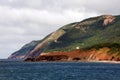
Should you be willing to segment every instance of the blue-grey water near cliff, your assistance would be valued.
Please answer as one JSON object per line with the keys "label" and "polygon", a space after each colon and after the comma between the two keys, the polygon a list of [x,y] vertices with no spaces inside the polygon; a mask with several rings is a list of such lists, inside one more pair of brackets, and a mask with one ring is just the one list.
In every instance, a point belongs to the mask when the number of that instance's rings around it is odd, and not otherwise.
{"label": "blue-grey water near cliff", "polygon": [[120,80],[120,64],[104,63],[90,63],[84,62],[86,63],[80,62],[48,62],[45,63],[41,62],[30,62],[8,61],[0,61],[0,80]]}

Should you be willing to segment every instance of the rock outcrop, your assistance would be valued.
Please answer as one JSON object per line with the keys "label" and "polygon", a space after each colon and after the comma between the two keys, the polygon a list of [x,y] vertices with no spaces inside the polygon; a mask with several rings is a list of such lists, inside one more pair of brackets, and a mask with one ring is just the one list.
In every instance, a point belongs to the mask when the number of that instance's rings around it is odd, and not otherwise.
{"label": "rock outcrop", "polygon": [[109,24],[113,23],[115,19],[115,17],[111,15],[104,15],[103,17],[104,19],[103,26],[107,26]]}
{"label": "rock outcrop", "polygon": [[[98,50],[93,49],[85,51],[79,50],[72,51],[70,52],[54,52],[46,53],[42,53],[35,59],[33,60],[36,61],[120,61],[120,56],[117,56],[117,53],[111,54],[111,56],[109,52],[110,50],[111,49],[104,47],[106,48],[102,48]],[[32,58],[31,61],[33,61]]]}

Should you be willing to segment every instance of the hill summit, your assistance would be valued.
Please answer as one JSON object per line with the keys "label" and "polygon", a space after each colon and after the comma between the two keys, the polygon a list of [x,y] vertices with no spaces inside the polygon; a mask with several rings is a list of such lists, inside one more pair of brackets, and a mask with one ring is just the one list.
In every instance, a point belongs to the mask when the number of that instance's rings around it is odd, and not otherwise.
{"label": "hill summit", "polygon": [[80,22],[76,22],[74,23],[68,24],[60,28],[47,36],[43,39],[38,41],[33,41],[29,43],[24,46],[19,50],[12,54],[9,58],[12,59],[22,59],[28,61],[75,61],[83,61],[98,60],[96,61],[104,60],[108,60],[119,61],[120,59],[120,16],[104,15],[100,16],[99,16],[86,19]]}

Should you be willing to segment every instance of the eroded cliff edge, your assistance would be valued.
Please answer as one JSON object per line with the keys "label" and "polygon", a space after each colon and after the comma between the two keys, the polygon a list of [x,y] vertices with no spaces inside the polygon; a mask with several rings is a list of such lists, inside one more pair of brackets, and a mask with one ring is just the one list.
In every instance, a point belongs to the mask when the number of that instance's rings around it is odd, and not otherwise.
{"label": "eroded cliff edge", "polygon": [[[119,46],[120,42],[120,16],[104,15],[96,17],[90,18],[89,18],[80,22],[77,22],[66,25],[55,31],[43,39],[39,41],[35,42],[36,44],[29,46],[25,49],[27,51],[22,51],[20,54],[20,50],[15,53],[14,52],[14,57],[21,58],[17,56],[18,54],[23,57],[22,58],[23,59],[27,61],[31,60],[32,61],[45,61],[46,58],[46,61],[56,61],[58,58],[58,61],[67,60],[65,61],[76,60],[98,60],[119,60],[120,48]],[[97,54],[102,50],[104,51],[101,54]],[[12,58],[13,54],[8,58]],[[100,57],[101,55],[105,57]],[[21,49],[24,50],[24,47]],[[100,48],[98,50],[97,47],[98,47]],[[101,46],[103,47],[99,47],[99,46]],[[29,45],[31,44],[30,42]],[[85,56],[82,55],[84,54]],[[96,55],[100,55],[98,56]],[[105,51],[107,52],[104,52]],[[110,53],[112,54],[109,54]]]}

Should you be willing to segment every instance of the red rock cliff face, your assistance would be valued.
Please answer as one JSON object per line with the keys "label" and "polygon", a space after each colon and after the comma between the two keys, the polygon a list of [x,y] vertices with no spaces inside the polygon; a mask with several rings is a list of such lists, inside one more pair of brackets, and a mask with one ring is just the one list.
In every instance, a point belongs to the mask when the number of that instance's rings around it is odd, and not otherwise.
{"label": "red rock cliff face", "polygon": [[108,52],[110,49],[108,48],[101,48],[103,49],[95,50],[91,50],[85,51],[77,50],[69,52],[57,52],[43,53],[38,56],[35,60],[36,61],[120,61],[120,57],[115,57],[118,55],[115,53],[110,55]]}

